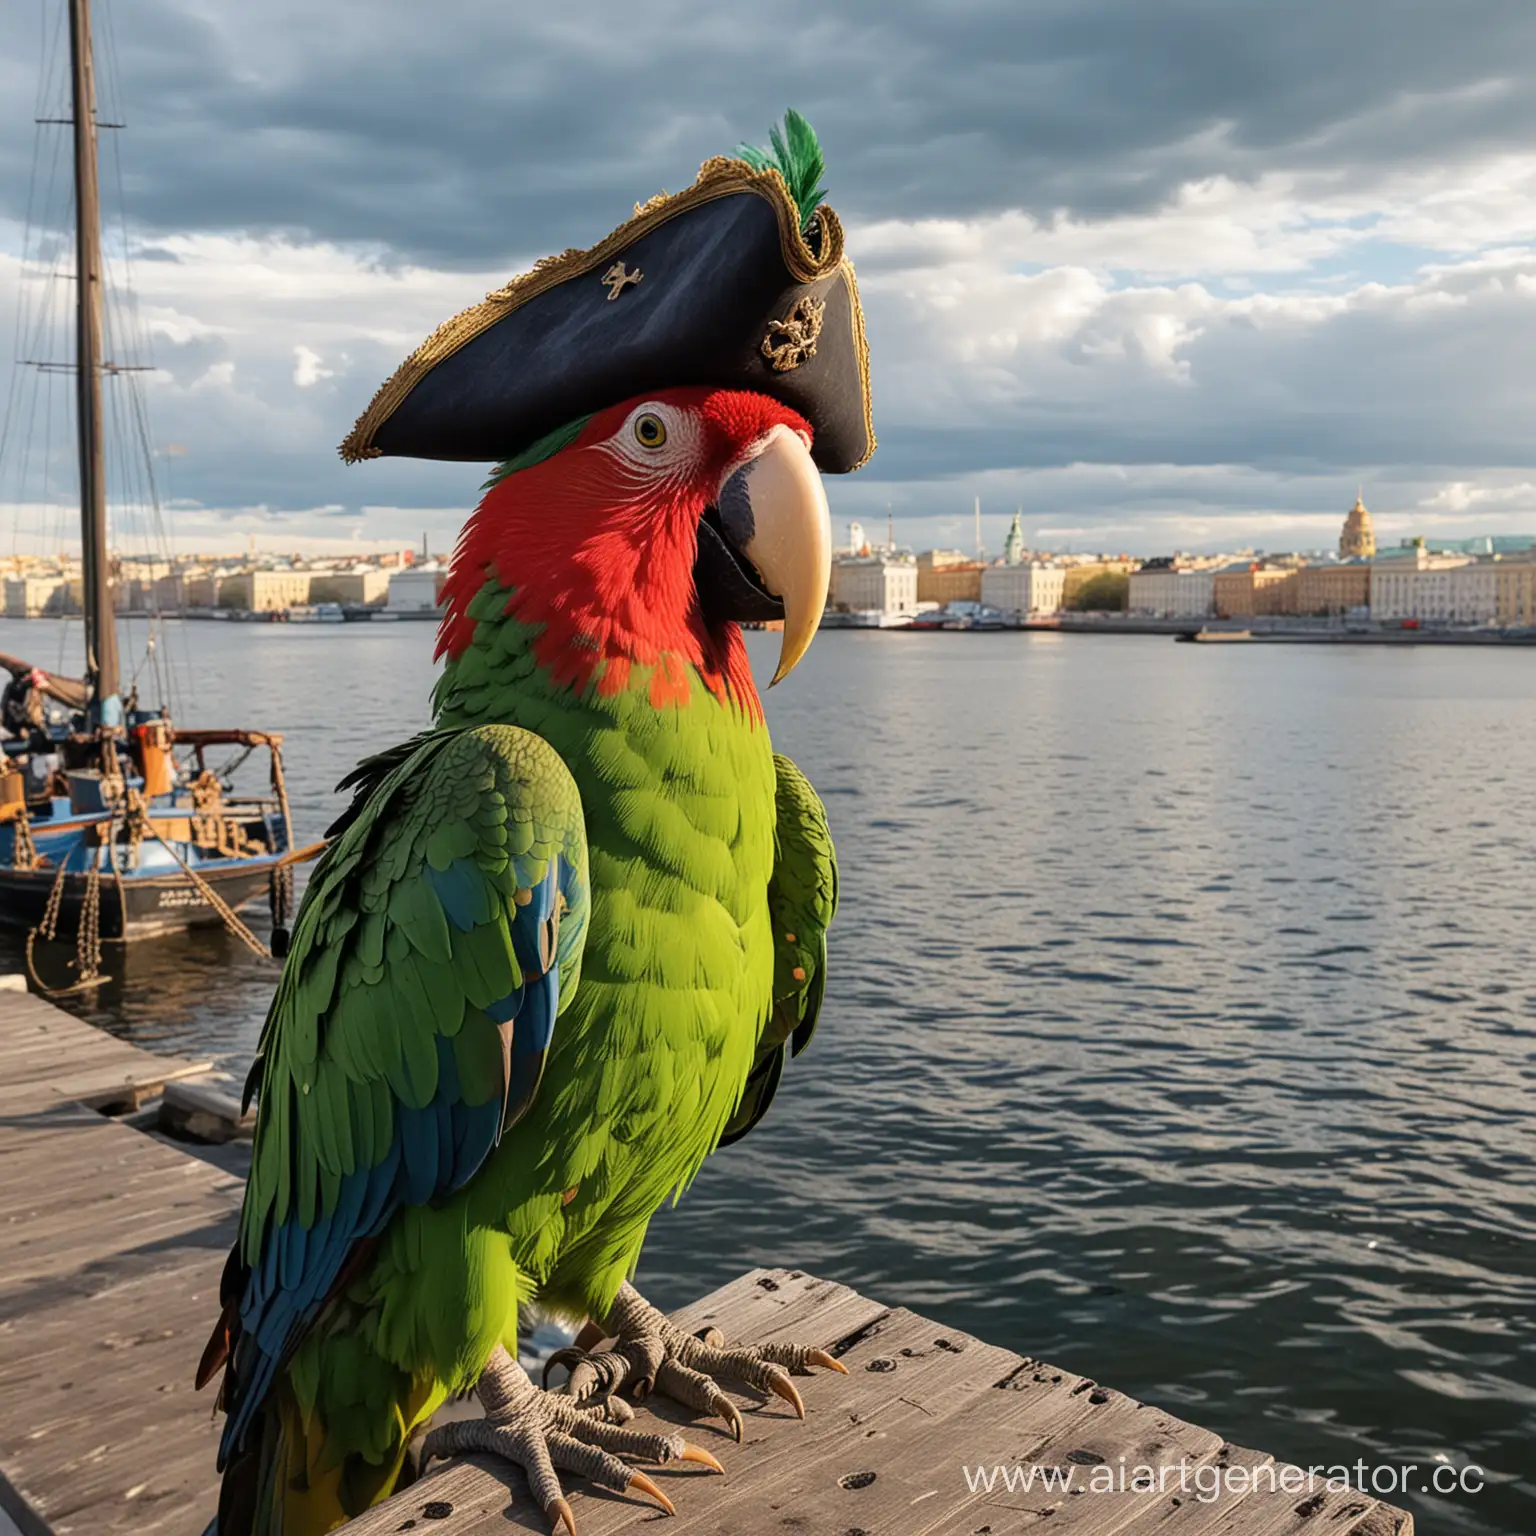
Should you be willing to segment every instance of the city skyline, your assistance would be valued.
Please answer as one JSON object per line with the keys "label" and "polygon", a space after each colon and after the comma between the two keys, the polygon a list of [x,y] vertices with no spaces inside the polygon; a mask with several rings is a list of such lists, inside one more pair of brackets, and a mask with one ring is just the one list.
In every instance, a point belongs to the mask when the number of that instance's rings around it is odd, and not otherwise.
{"label": "city skyline", "polygon": [[[723,33],[689,0],[612,52],[602,19],[496,16],[461,0],[425,14],[402,3],[330,6],[323,19],[291,0],[204,13],[181,0],[112,0],[117,67],[103,71],[103,116],[129,124],[108,152],[121,162],[137,284],[158,370],[146,383],[157,446],[181,446],[162,487],[182,540],[415,542],[424,524],[445,548],[476,493],[481,466],[399,462],[345,469],[334,446],[398,359],[441,320],[550,251],[596,239],[628,212],[635,185],[681,186],[704,157],[761,136],[791,98],[822,131],[831,200],[845,220],[868,306],[879,452],[866,471],[829,486],[835,516],[882,520],[888,503],[908,544],[966,546],[973,496],[1005,518],[1021,504],[1032,542],[1156,553],[1173,547],[1322,546],[1363,478],[1385,537],[1522,532],[1536,521],[1536,468],[1525,431],[1532,403],[1521,341],[1536,305],[1536,153],[1531,152],[1536,17],[1495,4],[1474,30],[1447,8],[1399,29],[1316,2],[1283,16],[1267,7],[1166,5],[1154,21],[1125,1],[974,8],[961,24],[919,4],[779,16],[801,40],[770,74],[759,70],[761,17]],[[32,7],[8,7],[0,26],[0,366],[9,370],[32,142],[37,64],[46,53]],[[687,103],[667,84],[686,57]],[[836,61],[862,59],[858,83]]]}

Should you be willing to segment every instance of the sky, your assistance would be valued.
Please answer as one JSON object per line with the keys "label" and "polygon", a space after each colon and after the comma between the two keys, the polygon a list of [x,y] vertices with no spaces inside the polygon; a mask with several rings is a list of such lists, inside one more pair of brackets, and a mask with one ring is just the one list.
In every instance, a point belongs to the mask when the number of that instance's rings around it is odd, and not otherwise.
{"label": "sky", "polygon": [[[104,184],[129,256],[154,372],[140,374],[162,489],[181,546],[285,548],[452,540],[483,478],[477,466],[388,460],[344,467],[334,449],[385,376],[438,323],[549,253],[596,242],[656,190],[678,191],[708,156],[754,141],[792,104],[817,126],[866,306],[879,451],[863,471],[827,482],[834,519],[894,524],[901,543],[971,546],[975,496],[994,552],[1016,507],[1034,548],[1127,550],[1324,548],[1362,486],[1382,538],[1536,532],[1536,8],[1526,0],[875,0],[744,6],[701,0],[489,4],[484,0],[97,0],[106,121]],[[38,142],[46,171],[68,130],[32,122],[59,109],[61,0],[10,0],[0,17],[0,385],[39,338],[15,335],[26,222],[58,223],[31,172]],[[28,505],[52,491],[0,490],[13,533],[50,515]]]}

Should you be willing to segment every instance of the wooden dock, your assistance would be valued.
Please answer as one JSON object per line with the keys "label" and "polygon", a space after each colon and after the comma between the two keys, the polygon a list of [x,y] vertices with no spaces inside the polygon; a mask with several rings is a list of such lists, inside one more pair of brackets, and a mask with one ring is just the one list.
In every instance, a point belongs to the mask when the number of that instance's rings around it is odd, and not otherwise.
{"label": "wooden dock", "polygon": [[[808,1415],[803,1425],[777,1397],[744,1407],[745,1435],[738,1447],[722,1429],[695,1423],[689,1435],[725,1463],[724,1479],[699,1469],[647,1469],[676,1505],[677,1516],[566,1480],[580,1536],[611,1536],[662,1520],[668,1536],[1014,1536],[1045,1530],[1105,1536],[1413,1536],[1412,1516],[1355,1491],[1321,1488],[1286,1491],[1306,1475],[1162,1411],[1054,1366],[1013,1353],[799,1271],[757,1270],[673,1315],[690,1331],[712,1323],[733,1340],[789,1339],[825,1348],[843,1363],[849,1375],[821,1373],[800,1383]],[[441,1470],[346,1527],[347,1536],[378,1536],[408,1530],[440,1536],[501,1536],[511,1527],[546,1533],[549,1525],[518,1471],[476,1458]],[[1163,1491],[1094,1491],[1095,1475],[1130,1481],[1139,1466],[1155,1470]],[[643,1408],[635,1419],[671,1433],[690,1418],[664,1406]],[[972,1487],[965,1471],[1017,1468],[1013,1490],[996,1474],[991,1488]],[[1039,1468],[1033,1488],[1022,1480]]]}
{"label": "wooden dock", "polygon": [[[742,1395],[745,1441],[738,1447],[718,1424],[695,1424],[689,1434],[723,1460],[728,1475],[649,1468],[678,1506],[667,1536],[767,1536],[1018,1536],[1046,1525],[1082,1536],[1412,1536],[1412,1517],[1355,1491],[1292,1488],[1300,1473],[1115,1391],[795,1270],[757,1270],[674,1314],[690,1330],[711,1322],[733,1340],[789,1338],[827,1348],[851,1374],[820,1373],[802,1383],[808,1421],[800,1424],[782,1401]],[[100,1032],[0,982],[0,1533],[8,1515],[22,1536],[131,1532],[199,1536],[217,1503],[212,1396],[191,1391],[238,1205],[240,1182],[204,1161],[84,1106],[133,1107],[168,1084],[197,1078],[208,1065],[152,1055]],[[432,1471],[418,1484],[347,1527],[348,1536],[406,1532],[461,1536],[549,1529],[518,1470],[477,1459]],[[608,1536],[666,1516],[569,1478],[566,1485],[582,1536]],[[1161,1490],[1095,1490],[1123,1469],[1154,1468]],[[641,1408],[636,1423],[687,1421],[664,1402]],[[214,1097],[191,1094],[193,1113],[215,1112]]]}
{"label": "wooden dock", "polygon": [[218,1277],[232,1236],[241,1189],[237,1180],[196,1158],[84,1106],[136,1107],[170,1083],[206,1073],[209,1064],[157,1056],[120,1041],[21,991],[0,987],[0,1362],[0,1507],[24,1535],[133,1532],[199,1536],[214,1506],[216,1432],[209,1395],[195,1396],[190,1378],[217,1304]]}

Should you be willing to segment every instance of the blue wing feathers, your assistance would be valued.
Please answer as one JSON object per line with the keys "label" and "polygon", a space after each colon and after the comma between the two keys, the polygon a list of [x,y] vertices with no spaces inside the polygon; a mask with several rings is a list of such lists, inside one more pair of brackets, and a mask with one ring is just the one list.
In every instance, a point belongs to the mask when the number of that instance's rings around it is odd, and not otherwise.
{"label": "blue wing feathers", "polygon": [[495,914],[488,885],[482,872],[472,859],[458,857],[444,870],[439,870],[428,864],[423,871],[449,920],[461,931],[466,932],[479,925],[493,920]]}
{"label": "blue wing feathers", "polygon": [[[466,1105],[453,1044],[439,1029],[441,1018],[427,1019],[435,1045],[436,1089],[420,1109],[397,1097],[392,1106],[392,1133],[384,1158],[375,1168],[362,1166],[376,1142],[378,1109],[367,1086],[349,1095],[350,1135],[357,1166],[339,1179],[336,1208],[304,1227],[296,1207],[264,1234],[261,1262],[250,1271],[240,1308],[242,1335],[237,1360],[238,1391],[221,1439],[221,1465],[242,1442],[283,1358],[322,1308],[357,1241],[377,1236],[400,1205],[424,1205],[448,1197],[469,1182],[507,1126],[525,1109],[537,1088],[559,1010],[561,967],[574,961],[584,935],[585,893],[577,868],[559,856],[548,857],[524,904],[507,903],[473,859],[459,856],[440,868],[425,862],[413,893],[397,887],[390,900],[391,918],[420,920],[429,907],[461,934],[508,915],[511,946],[523,982],[484,1010],[498,1025],[512,1024],[510,1072],[504,1103],[494,1095],[481,1105]],[[436,1002],[408,991],[385,1002],[358,1040],[368,1060],[398,1050],[392,1081],[401,1073],[419,1097],[430,1058],[419,1058],[420,1019],[399,1018],[392,1005],[409,1014]],[[561,897],[577,920],[555,929],[552,924]],[[440,951],[428,916],[426,950]],[[337,1133],[321,1130],[328,1153]]]}

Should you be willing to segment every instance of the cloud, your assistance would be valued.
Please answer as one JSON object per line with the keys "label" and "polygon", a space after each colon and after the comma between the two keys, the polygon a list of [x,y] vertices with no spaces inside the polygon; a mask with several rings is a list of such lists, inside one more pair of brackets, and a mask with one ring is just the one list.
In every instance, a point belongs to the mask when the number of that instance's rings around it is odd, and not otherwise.
{"label": "cloud", "polygon": [[[472,0],[441,0],[427,11],[401,0],[260,0],[232,9],[175,0],[114,0],[102,111],[131,125],[105,152],[108,191],[121,154],[136,288],[157,371],[141,378],[158,441],[188,448],[161,471],[198,536],[246,524],[323,531],[331,505],[401,537],[447,540],[475,493],[481,467],[383,461],[346,469],[333,449],[384,377],[436,324],[549,251],[596,240],[652,190],[683,186],[702,157],[762,133],[790,99],[818,125],[868,307],[880,452],[866,472],[829,487],[838,515],[895,513],[915,540],[966,522],[971,500],[1028,510],[1028,526],[1162,547],[1170,540],[1320,542],[1364,479],[1371,503],[1412,533],[1469,517],[1490,528],[1533,529],[1532,386],[1521,342],[1536,315],[1536,14],[1524,0],[1486,0],[1477,27],[1429,0],[1300,1],[1289,7],[1228,0],[974,0],[963,7],[905,0],[725,13],[694,0],[495,10]],[[58,37],[38,38],[33,7],[0,11],[0,101],[50,116],[62,85]],[[30,163],[30,126],[0,135],[0,336],[13,334]],[[33,215],[57,221],[68,202],[33,194]],[[33,63],[43,53],[52,73],[38,98]],[[0,501],[50,500],[0,483]]]}
{"label": "cloud", "polygon": [[312,387],[322,379],[334,377],[334,370],[325,368],[321,356],[308,346],[298,343],[293,349],[295,361],[293,372],[293,382],[297,387],[306,389]]}

